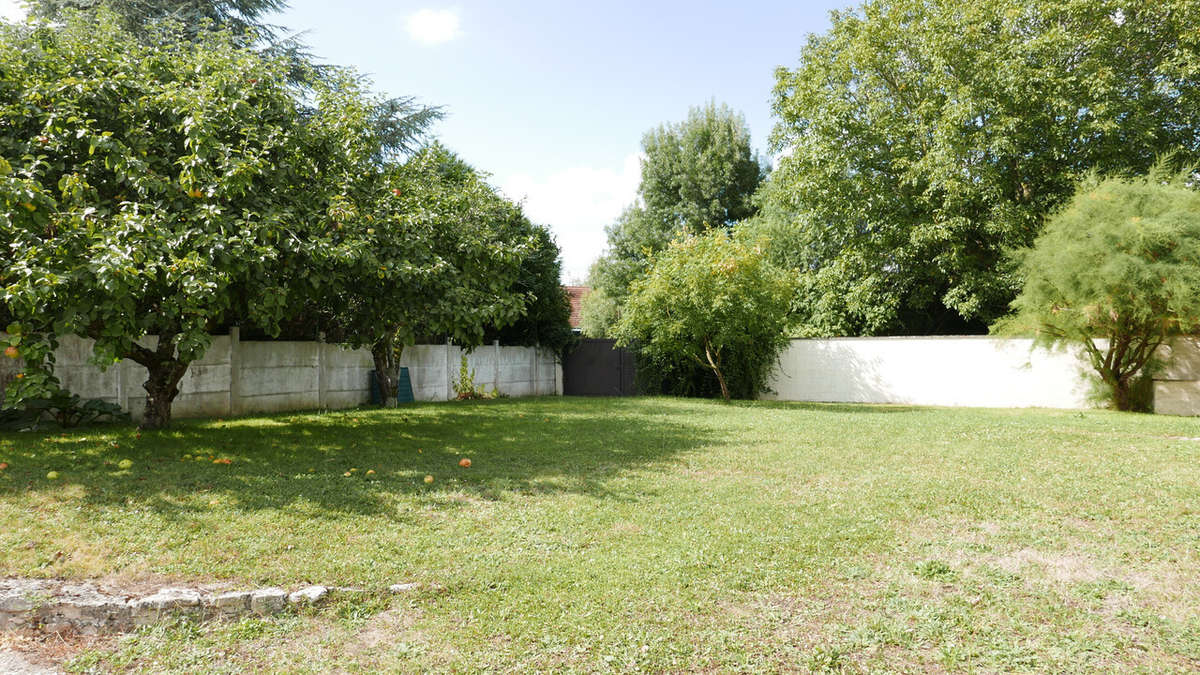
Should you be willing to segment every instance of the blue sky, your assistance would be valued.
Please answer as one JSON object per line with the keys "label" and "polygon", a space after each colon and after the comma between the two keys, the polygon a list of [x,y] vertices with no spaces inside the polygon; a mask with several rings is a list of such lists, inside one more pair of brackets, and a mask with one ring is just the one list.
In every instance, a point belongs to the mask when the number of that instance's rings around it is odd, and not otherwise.
{"label": "blue sky", "polygon": [[808,34],[827,30],[829,10],[852,4],[833,0],[810,2],[640,2],[621,0],[602,3],[548,2],[386,2],[379,0],[292,0],[291,7],[277,22],[308,34],[304,37],[315,53],[330,62],[351,65],[372,76],[378,89],[392,95],[416,95],[424,102],[445,106],[449,116],[434,129],[439,139],[484,172],[511,198],[524,199],[529,216],[552,227],[563,251],[566,280],[581,278],[605,246],[604,229],[634,197],[638,179],[637,155],[643,132],[663,122],[683,120],[689,107],[715,98],[745,113],[756,146],[764,151],[772,124],[769,102],[775,66],[795,64]]}
{"label": "blue sky", "polygon": [[[530,218],[551,226],[563,251],[565,280],[580,279],[605,246],[604,229],[634,197],[639,177],[637,157],[643,132],[659,124],[684,119],[689,107],[715,99],[745,113],[756,147],[764,151],[772,124],[769,103],[775,66],[794,65],[808,34],[827,30],[829,10],[854,4],[846,1],[640,2],[622,0],[600,3],[534,1],[512,2],[390,2],[383,0],[291,0],[291,7],[272,21],[305,33],[314,54],[331,63],[350,65],[371,76],[378,90],[391,95],[416,95],[422,102],[445,106],[449,116],[433,130],[437,137],[476,167],[491,174],[493,183],[513,199],[524,200]],[[17,0],[0,0],[0,15],[11,14]]]}

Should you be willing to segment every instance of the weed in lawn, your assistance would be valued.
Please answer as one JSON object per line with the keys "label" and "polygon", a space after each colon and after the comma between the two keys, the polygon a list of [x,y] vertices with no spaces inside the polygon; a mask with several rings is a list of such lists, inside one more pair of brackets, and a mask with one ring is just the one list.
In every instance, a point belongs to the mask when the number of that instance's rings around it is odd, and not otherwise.
{"label": "weed in lawn", "polygon": [[918,563],[915,567],[915,573],[920,577],[924,579],[945,582],[952,582],[957,578],[957,574],[953,568],[946,562],[939,560],[929,560]]}

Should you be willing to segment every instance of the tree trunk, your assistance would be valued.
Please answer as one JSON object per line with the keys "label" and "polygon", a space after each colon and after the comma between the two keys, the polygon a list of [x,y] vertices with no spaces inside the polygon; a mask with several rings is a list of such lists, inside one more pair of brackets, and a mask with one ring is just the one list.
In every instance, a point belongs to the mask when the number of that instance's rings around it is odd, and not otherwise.
{"label": "tree trunk", "polygon": [[188,364],[174,360],[160,362],[147,366],[149,377],[143,386],[147,393],[144,416],[140,426],[145,429],[157,429],[169,426],[172,416],[172,405],[175,398],[179,393],[178,384],[186,372]]}
{"label": "tree trunk", "polygon": [[716,375],[722,394],[723,398],[726,402],[730,401],[730,393],[725,379],[720,367],[719,350],[715,358],[706,339],[705,346],[705,354],[707,358],[709,366]]}
{"label": "tree trunk", "polygon": [[1112,383],[1113,403],[1115,409],[1119,411],[1129,411],[1132,407],[1130,378],[1118,378]]}
{"label": "tree trunk", "polygon": [[398,383],[399,377],[399,361],[397,351],[394,347],[390,338],[386,338],[378,341],[373,345],[371,350],[375,366],[376,376],[380,390],[382,405],[387,408],[393,408],[397,406]]}
{"label": "tree trunk", "polygon": [[166,428],[170,423],[172,403],[179,392],[178,385],[190,365],[190,361],[183,361],[177,357],[173,334],[160,335],[156,349],[152,350],[136,345],[124,356],[147,368],[148,378],[143,387],[147,393],[146,407],[140,427],[146,429]]}

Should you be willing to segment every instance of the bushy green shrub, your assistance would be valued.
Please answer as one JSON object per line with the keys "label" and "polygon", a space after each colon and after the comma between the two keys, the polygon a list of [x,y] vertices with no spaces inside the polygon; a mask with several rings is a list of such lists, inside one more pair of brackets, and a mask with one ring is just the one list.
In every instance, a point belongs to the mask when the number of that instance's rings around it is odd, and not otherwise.
{"label": "bushy green shrub", "polygon": [[655,258],[647,275],[633,284],[633,290],[614,330],[618,345],[631,348],[639,354],[639,367],[667,366],[656,375],[693,378],[697,368],[712,372],[723,398],[749,398],[764,390],[768,376],[786,342],[793,285],[789,275],[768,263],[757,246],[732,238],[722,230],[677,240]]}

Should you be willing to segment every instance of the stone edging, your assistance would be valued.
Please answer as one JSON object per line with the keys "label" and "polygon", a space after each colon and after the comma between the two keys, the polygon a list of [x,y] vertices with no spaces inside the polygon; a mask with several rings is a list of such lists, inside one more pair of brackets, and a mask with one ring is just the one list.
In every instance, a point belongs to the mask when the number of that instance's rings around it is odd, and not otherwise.
{"label": "stone edging", "polygon": [[[312,606],[326,599],[331,592],[365,592],[359,589],[318,586],[308,586],[292,592],[279,588],[262,588],[251,591],[209,592],[183,587],[166,587],[152,594],[136,597],[103,591],[94,584],[66,582],[51,580],[1,579],[0,584],[0,631],[73,632],[88,635],[126,632],[167,618],[186,617],[201,620],[257,615],[266,616],[280,612],[289,606]],[[389,589],[395,593],[415,590],[417,584],[399,584]]]}

